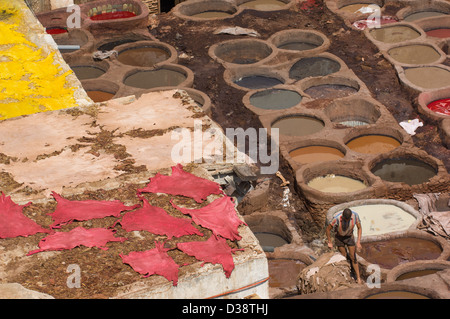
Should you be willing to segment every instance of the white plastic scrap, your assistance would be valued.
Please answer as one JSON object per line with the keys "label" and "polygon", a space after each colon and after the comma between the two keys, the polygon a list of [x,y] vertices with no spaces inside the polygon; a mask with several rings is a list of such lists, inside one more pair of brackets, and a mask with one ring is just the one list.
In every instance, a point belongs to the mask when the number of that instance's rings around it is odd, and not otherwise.
{"label": "white plastic scrap", "polygon": [[241,35],[246,35],[254,37],[258,37],[260,36],[258,32],[252,29],[250,29],[239,27],[228,27],[230,28],[225,28],[219,29],[214,32],[216,34],[222,34]]}
{"label": "white plastic scrap", "polygon": [[407,133],[411,135],[415,135],[415,132],[417,128],[423,126],[423,125],[424,124],[417,119],[413,119],[415,120],[410,120],[401,122],[399,123]]}

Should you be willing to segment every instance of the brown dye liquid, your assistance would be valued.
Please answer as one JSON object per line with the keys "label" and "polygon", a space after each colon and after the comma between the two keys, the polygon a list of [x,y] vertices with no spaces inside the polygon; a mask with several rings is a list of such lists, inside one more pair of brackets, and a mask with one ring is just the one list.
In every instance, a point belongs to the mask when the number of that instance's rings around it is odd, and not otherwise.
{"label": "brown dye liquid", "polygon": [[145,47],[141,48],[129,49],[119,53],[118,58],[119,61],[124,64],[133,66],[150,67],[154,66],[157,63],[162,62],[168,59],[169,55],[167,51],[161,48],[151,47]]}
{"label": "brown dye liquid", "polygon": [[110,93],[108,92],[97,90],[93,90],[91,91],[86,91],[87,95],[96,103],[105,101],[109,100],[113,98],[115,94]]}
{"label": "brown dye liquid", "polygon": [[365,136],[357,137],[346,144],[349,148],[357,152],[367,154],[378,154],[388,152],[400,146],[400,142],[393,138],[388,136],[378,135],[367,135]]}
{"label": "brown dye liquid", "polygon": [[409,27],[405,26],[395,26],[393,27],[376,28],[370,31],[370,33],[375,40],[383,42],[388,43],[395,43],[413,39],[420,37],[420,33]]}
{"label": "brown dye liquid", "polygon": [[398,290],[400,291],[391,291],[379,293],[366,297],[366,299],[430,299],[430,298],[424,295],[407,291],[402,291]]}
{"label": "brown dye liquid", "polygon": [[351,13],[362,13],[357,11],[363,8],[368,7],[369,4],[365,3],[360,3],[358,4],[353,4],[342,7],[338,10],[340,10]]}
{"label": "brown dye liquid", "polygon": [[339,160],[345,156],[342,152],[337,149],[332,147],[322,146],[307,146],[292,151],[288,154],[293,158],[294,161],[304,164],[319,162]]}
{"label": "brown dye liquid", "polygon": [[424,276],[436,273],[437,272],[441,270],[439,269],[428,269],[424,270],[421,270],[408,272],[397,277],[396,281],[398,281],[412,278]]}
{"label": "brown dye liquid", "polygon": [[397,61],[401,63],[410,64],[428,64],[436,61],[440,58],[440,54],[434,49],[430,46],[424,45],[408,45],[406,46],[397,47],[392,49],[388,52],[391,57]]}
{"label": "brown dye liquid", "polygon": [[272,126],[272,128],[278,128],[280,134],[284,135],[295,136],[303,136],[311,134],[318,132],[324,128],[324,124],[321,120],[310,117],[295,116],[291,117],[284,118],[275,122]]}
{"label": "brown dye liquid", "polygon": [[124,84],[130,86],[144,89],[148,89],[156,87],[171,86],[176,86],[186,80],[186,76],[179,72],[173,70],[163,69],[147,71],[141,71],[133,74],[129,76],[125,79]]}
{"label": "brown dye liquid", "polygon": [[359,253],[364,259],[370,263],[377,264],[382,268],[387,269],[391,269],[400,264],[407,262],[418,260],[432,260],[438,258],[442,252],[442,250],[438,245],[431,241],[417,238],[409,237],[411,238],[399,238],[367,243],[363,243],[361,252]]}
{"label": "brown dye liquid", "polygon": [[277,47],[280,49],[297,51],[301,51],[310,50],[318,47],[319,45],[314,44],[305,42],[288,42],[290,43],[285,43]]}
{"label": "brown dye liquid", "polygon": [[291,259],[268,259],[269,273],[269,287],[291,287],[296,285],[298,273],[306,267],[306,264],[300,261]]}
{"label": "brown dye liquid", "polygon": [[438,16],[445,15],[445,13],[434,11],[423,11],[415,13],[407,16],[404,20],[409,22],[425,18],[434,17]]}
{"label": "brown dye liquid", "polygon": [[405,74],[406,78],[414,84],[420,87],[431,89],[445,87],[450,85],[450,73],[448,70],[436,67],[419,67],[417,68],[409,68],[405,69]]}
{"label": "brown dye liquid", "polygon": [[71,68],[79,80],[83,80],[97,78],[104,74],[106,72],[101,69],[96,67],[88,66],[77,66]]}
{"label": "brown dye liquid", "polygon": [[276,10],[286,5],[286,3],[280,1],[274,0],[255,0],[253,1],[249,1],[242,4],[241,6],[247,8],[257,10]]}
{"label": "brown dye liquid", "polygon": [[317,177],[308,182],[308,186],[322,192],[335,193],[345,193],[359,191],[368,187],[361,181],[344,176],[329,174],[331,175],[321,176]]}
{"label": "brown dye liquid", "polygon": [[206,11],[196,14],[192,15],[192,17],[199,18],[209,19],[210,18],[222,18],[230,16],[231,14],[226,12],[220,11]]}
{"label": "brown dye liquid", "polygon": [[348,96],[357,92],[358,90],[352,87],[344,85],[326,84],[311,87],[305,90],[305,93],[315,99],[328,99],[344,97]]}

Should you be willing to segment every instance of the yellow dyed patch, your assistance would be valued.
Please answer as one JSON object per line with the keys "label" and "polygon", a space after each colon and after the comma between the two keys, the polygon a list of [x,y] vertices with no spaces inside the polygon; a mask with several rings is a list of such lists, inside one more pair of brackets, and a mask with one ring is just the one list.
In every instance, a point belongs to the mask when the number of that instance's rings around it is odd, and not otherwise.
{"label": "yellow dyed patch", "polygon": [[0,120],[8,118],[45,111],[62,109],[76,106],[74,95],[74,88],[67,87],[66,78],[72,71],[63,72],[61,66],[55,63],[54,53],[45,56],[41,49],[27,39],[26,35],[18,30],[20,25],[23,21],[21,11],[8,1],[0,0]]}

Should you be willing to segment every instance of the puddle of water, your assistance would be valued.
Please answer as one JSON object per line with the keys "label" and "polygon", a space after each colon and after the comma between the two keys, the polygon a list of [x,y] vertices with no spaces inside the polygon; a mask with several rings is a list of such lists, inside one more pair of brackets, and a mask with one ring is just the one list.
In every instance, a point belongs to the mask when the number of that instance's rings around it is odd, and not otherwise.
{"label": "puddle of water", "polygon": [[147,89],[158,87],[169,86],[176,86],[180,84],[186,80],[186,76],[183,74],[177,71],[166,69],[157,69],[159,70],[144,71],[140,71],[129,76],[124,80],[124,84],[130,86],[138,88]]}
{"label": "puddle of water", "polygon": [[290,259],[269,259],[268,262],[270,279],[269,277],[269,287],[291,287],[296,285],[297,279],[298,274],[305,268],[306,268],[306,264],[298,260]]}
{"label": "puddle of water", "polygon": [[86,91],[87,95],[95,102],[101,102],[109,100],[113,98],[115,94],[103,91],[97,90],[93,90],[89,91]]}
{"label": "puddle of water", "polygon": [[445,98],[447,99],[440,99],[432,102],[427,105],[427,106],[430,110],[439,114],[446,115],[450,116],[450,98]]}
{"label": "puddle of water", "polygon": [[305,42],[299,42],[290,42],[282,44],[277,47],[280,49],[297,51],[304,51],[314,49],[318,47],[319,45],[314,44]]}
{"label": "puddle of water", "polygon": [[310,58],[304,58],[295,63],[291,68],[289,72],[289,77],[293,79],[300,80],[308,77],[317,76],[323,76],[331,74],[336,72],[340,70],[340,64],[336,61],[327,58],[321,57],[314,57]]}
{"label": "puddle of water", "polygon": [[393,27],[377,28],[373,28],[370,32],[374,39],[381,42],[390,43],[395,43],[414,39],[420,37],[420,33],[413,29],[409,27],[405,26],[391,26]]}
{"label": "puddle of water", "polygon": [[427,31],[426,32],[427,35],[431,37],[442,38],[449,38],[450,36],[450,28],[441,28],[439,29],[435,29]]}
{"label": "puddle of water", "polygon": [[320,131],[324,128],[324,123],[320,120],[312,117],[304,116],[289,116],[281,119],[272,124],[272,128],[279,128],[279,134],[291,136],[303,136],[313,134]]}
{"label": "puddle of water", "polygon": [[75,67],[71,67],[73,71],[79,80],[83,80],[97,78],[106,73],[105,72],[105,71],[97,67],[91,66],[73,66]]}
{"label": "puddle of water", "polygon": [[440,58],[440,54],[436,50],[430,46],[424,45],[408,45],[394,48],[388,51],[389,54],[392,58],[401,63],[412,64],[428,64],[436,61]]}
{"label": "puddle of water", "polygon": [[396,281],[419,277],[433,274],[441,270],[442,269],[427,269],[423,270],[420,270],[408,272],[403,274],[396,278]]}
{"label": "puddle of water", "polygon": [[192,15],[193,16],[191,17],[208,19],[213,18],[222,18],[227,17],[232,15],[232,13],[230,13],[222,11],[216,11],[210,10],[212,11],[207,11],[199,13]]}
{"label": "puddle of water", "polygon": [[437,88],[445,87],[450,85],[450,72],[446,69],[435,67],[418,67],[416,68],[409,68],[405,69],[405,75],[407,79],[417,86],[430,89]]}
{"label": "puddle of water", "polygon": [[103,13],[93,16],[90,17],[91,20],[98,21],[108,20],[121,19],[129,18],[137,16],[136,15],[136,14],[132,12],[126,11],[117,11],[115,12],[109,12]]}
{"label": "puddle of water", "polygon": [[412,292],[407,291],[403,291],[397,290],[399,291],[391,291],[380,293],[375,294],[367,297],[364,299],[430,299],[430,298],[424,295]]}
{"label": "puddle of water", "polygon": [[298,93],[294,91],[289,90],[275,89],[270,89],[264,91],[258,92],[254,94],[250,97],[250,103],[254,106],[262,109],[279,110],[289,108],[294,106],[300,103],[303,97]]}
{"label": "puddle of water", "polygon": [[257,10],[276,10],[286,6],[286,3],[282,2],[283,1],[271,0],[255,0],[253,1],[249,1],[242,4],[241,7]]}
{"label": "puddle of water", "polygon": [[302,147],[292,151],[289,154],[294,161],[304,164],[319,162],[339,160],[345,156],[341,151],[335,148],[327,146],[309,146],[305,147]]}
{"label": "puddle of water", "polygon": [[305,93],[309,95],[315,99],[330,99],[344,97],[348,96],[357,92],[358,90],[352,87],[344,85],[329,84],[320,85],[311,87],[305,90]]}
{"label": "puddle of water", "polygon": [[165,50],[161,48],[153,47],[144,47],[138,48],[128,49],[119,53],[118,58],[119,61],[124,64],[133,66],[150,67],[154,66],[157,63],[162,62],[166,60],[170,57],[169,53]]}
{"label": "puddle of water", "polygon": [[382,135],[365,135],[353,139],[346,144],[349,148],[357,152],[367,154],[378,154],[388,152],[396,148],[401,145],[399,141],[394,138],[388,136]]}
{"label": "puddle of water", "polygon": [[444,15],[446,15],[446,13],[434,11],[420,11],[422,12],[417,12],[407,16],[407,17],[404,18],[404,20],[409,22],[425,18],[434,17]]}
{"label": "puddle of water", "polygon": [[307,183],[308,186],[322,192],[335,193],[342,193],[353,192],[361,190],[368,187],[362,181],[347,177],[338,175],[331,174],[329,175],[316,177]]}
{"label": "puddle of water", "polygon": [[256,75],[254,76],[250,76],[244,77],[233,82],[236,84],[242,87],[248,88],[251,89],[257,89],[268,88],[272,87],[276,85],[283,84],[283,81],[273,77],[272,77]]}
{"label": "puddle of water", "polygon": [[391,269],[400,264],[417,260],[433,260],[439,257],[443,250],[438,245],[431,241],[423,239],[410,237],[412,238],[399,238],[380,241],[367,243],[362,243],[362,249],[359,253],[367,262],[377,264],[382,268],[387,269]]}
{"label": "puddle of water", "polygon": [[393,182],[402,182],[411,185],[421,184],[427,182],[431,178],[436,175],[436,171],[431,165],[415,159],[401,158],[403,159],[387,159],[377,163],[371,171],[375,175],[386,181]]}

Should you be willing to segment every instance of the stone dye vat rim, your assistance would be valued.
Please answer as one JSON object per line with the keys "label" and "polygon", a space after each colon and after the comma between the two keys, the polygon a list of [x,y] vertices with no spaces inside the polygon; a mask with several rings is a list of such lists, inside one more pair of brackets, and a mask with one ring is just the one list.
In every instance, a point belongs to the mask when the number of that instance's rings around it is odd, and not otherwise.
{"label": "stone dye vat rim", "polygon": [[403,83],[409,86],[413,89],[420,92],[440,89],[445,87],[450,86],[450,68],[444,65],[438,64],[440,65],[425,66],[400,68],[400,71],[398,72],[399,76]]}
{"label": "stone dye vat rim", "polygon": [[[137,89],[142,89],[147,90],[159,87],[173,86],[176,87],[191,87],[193,83],[194,74],[191,70],[186,67],[180,65],[174,64],[164,64],[157,68],[138,68],[127,72],[124,76],[122,82],[126,86],[131,87]],[[163,71],[168,71],[168,75],[173,76],[169,79],[165,79],[171,83],[161,82],[161,75]],[[145,77],[146,79],[149,73],[155,75],[148,78],[151,80],[148,85],[143,85]],[[133,77],[133,79],[137,85],[130,85],[131,78],[129,77]]]}
{"label": "stone dye vat rim", "polygon": [[[435,299],[441,299],[442,298],[438,293],[431,289],[427,288],[418,287],[405,284],[395,283],[391,283],[380,286],[382,288],[374,288],[366,290],[358,296],[358,299]],[[382,297],[380,298],[376,298],[376,296]],[[391,293],[397,293],[395,295]],[[386,296],[384,298],[381,296]]]}
{"label": "stone dye vat rim", "polygon": [[436,120],[441,120],[450,118],[450,116],[444,114],[438,113],[430,109],[428,106],[431,103],[442,99],[446,99],[450,98],[450,88],[444,88],[442,89],[420,93],[418,97],[418,108],[421,113],[426,115]]}
{"label": "stone dye vat rim", "polygon": [[[115,58],[118,62],[124,65],[135,67],[156,67],[164,63],[178,63],[178,55],[176,49],[170,45],[163,42],[157,41],[136,41],[136,42],[119,45],[114,49],[118,52]],[[127,63],[122,59],[121,59],[120,55],[128,51],[143,48],[155,48],[160,50],[167,54],[164,59],[158,59],[154,63],[144,64],[139,63],[136,59],[131,59],[131,63]]]}
{"label": "stone dye vat rim", "polygon": [[289,68],[289,78],[293,80],[298,81],[303,80],[310,77],[318,77],[325,76],[336,73],[343,69],[342,64],[337,58],[332,57],[328,55],[321,55],[317,56],[309,57],[304,57],[296,60]]}
{"label": "stone dye vat rim", "polygon": [[[235,3],[240,9],[245,10],[253,10],[267,12],[285,10],[289,9],[294,3],[296,1],[288,0],[235,0]],[[259,6],[258,7],[258,2],[264,2],[266,1],[268,3],[263,3]],[[249,6],[246,6],[246,3],[250,3],[249,2],[253,3]]]}
{"label": "stone dye vat rim", "polygon": [[[197,21],[222,20],[233,17],[240,13],[243,10],[237,6],[233,3],[228,1],[216,0],[211,1],[203,0],[190,0],[181,2],[175,6],[172,10],[174,15],[178,17],[186,20]],[[195,15],[203,13],[205,12],[222,12],[227,14],[223,16],[211,17],[199,17]]]}
{"label": "stone dye vat rim", "polygon": [[110,51],[115,49],[116,47],[141,41],[158,41],[150,34],[145,34],[138,32],[129,32],[131,33],[126,33],[120,36],[105,37],[97,41],[95,49],[99,51]]}
{"label": "stone dye vat rim", "polygon": [[[345,157],[347,152],[346,148],[343,145],[336,141],[320,139],[308,139],[308,141],[302,141],[290,143],[286,146],[286,151],[287,155],[285,157],[299,165],[314,164],[312,163],[325,162],[339,160]],[[302,150],[307,151],[311,151],[315,154],[319,155],[325,153],[330,154],[331,152],[331,157],[327,159],[324,154],[320,159],[314,160],[317,156],[313,157],[310,153],[303,154],[303,162],[296,159],[299,155],[295,156],[294,152]]]}
{"label": "stone dye vat rim", "polygon": [[85,80],[81,81],[83,88],[88,94],[88,95],[94,102],[103,102],[107,100],[99,101],[95,101],[88,92],[94,91],[98,91],[107,93],[112,94],[111,98],[109,99],[114,99],[120,88],[121,87],[117,84],[113,82],[107,80],[101,79],[92,79],[88,80]]}
{"label": "stone dye vat rim", "polygon": [[[273,120],[270,125],[270,130],[274,129],[273,128],[279,128],[279,136],[288,136],[294,138],[301,138],[306,136],[310,136],[318,133],[325,129],[326,124],[324,120],[317,116],[308,114],[298,113],[289,114],[278,117]],[[305,129],[299,125],[299,120],[300,122],[310,126]],[[277,124],[282,125],[279,127],[277,127]]]}
{"label": "stone dye vat rim", "polygon": [[[336,205],[330,208],[327,212],[327,223],[331,222],[332,219],[335,214],[347,208],[354,209],[360,215],[363,231],[362,237],[380,236],[388,234],[397,233],[402,232],[408,230],[414,230],[421,221],[421,214],[415,209],[411,206],[404,202],[390,199],[386,199],[380,198],[376,199],[368,199],[356,200]],[[391,206],[395,207],[395,210],[404,212],[404,213],[410,215],[407,217],[412,217],[409,225],[403,224],[402,228],[398,228],[399,225],[391,225],[395,228],[393,230],[384,232],[375,230],[375,232],[370,233],[367,235],[364,234],[364,229],[366,228],[363,222],[366,221],[363,219],[365,214],[360,212],[364,210],[363,206],[378,206],[380,205],[387,206]],[[374,225],[371,220],[370,226]],[[375,214],[381,214],[380,212]]]}
{"label": "stone dye vat rim", "polygon": [[[83,53],[89,52],[93,49],[94,45],[94,38],[92,34],[87,30],[79,28],[81,29],[68,29],[68,32],[64,34],[58,34],[52,36],[55,41],[57,45],[80,45],[80,49],[73,49],[73,51],[65,52],[60,49],[60,51],[64,58],[67,63],[70,63],[72,59],[76,56]],[[70,40],[72,36],[80,36],[83,38],[80,43],[74,43]],[[64,38],[69,37],[69,40]]]}
{"label": "stone dye vat rim", "polygon": [[[401,154],[395,151],[392,153],[382,154],[369,163],[369,170],[372,175],[377,177],[386,183],[390,183],[406,185],[410,187],[427,183],[438,176],[439,170],[438,164],[432,160],[431,156],[424,157],[415,155],[410,153]],[[418,169],[421,169],[422,174],[418,174]]]}
{"label": "stone dye vat rim", "polygon": [[[108,72],[109,68],[109,64],[104,61],[100,62],[102,63],[74,63],[69,67],[72,69],[74,73],[80,81],[84,80],[95,79],[101,78],[103,76]],[[78,74],[77,72],[78,69]]]}
{"label": "stone dye vat rim", "polygon": [[[277,87],[266,89],[249,91],[243,98],[244,105],[255,113],[259,115],[266,113],[290,109],[299,105],[303,101],[303,96],[301,92],[297,89],[293,87],[287,86],[277,86]],[[280,98],[282,99],[281,103],[279,102]]]}
{"label": "stone dye vat rim", "polygon": [[[376,101],[354,95],[349,98],[336,100],[335,100],[323,110],[325,114],[335,126],[344,126],[348,127],[361,126],[365,126],[376,123],[382,115],[380,105]],[[345,124],[345,123],[349,124],[353,122],[358,125],[350,126]]]}
{"label": "stone dye vat rim", "polygon": [[284,243],[281,241],[277,241],[276,246],[268,245],[264,246],[260,244],[264,251],[273,252],[275,248],[290,244],[293,239],[293,237],[289,229],[282,218],[274,215],[256,214],[245,215],[244,219],[246,223],[255,236],[259,240],[256,234],[272,234],[282,239]]}
{"label": "stone dye vat rim", "polygon": [[[381,9],[383,6],[383,1],[377,0],[373,0],[369,1],[365,0],[342,0],[340,1],[338,0],[336,6],[337,10],[344,14],[351,15],[359,15],[357,16],[370,14],[372,13],[365,13],[358,10],[361,8],[366,7],[372,4],[378,5]],[[352,6],[352,9],[348,8]]]}
{"label": "stone dye vat rim", "polygon": [[[401,130],[386,126],[380,126],[376,127],[370,127],[354,129],[347,134],[344,139],[344,144],[352,151],[361,154],[372,155],[376,155],[390,152],[404,145],[404,143],[410,140]],[[364,142],[368,142],[370,145],[362,145],[356,141],[358,140]],[[380,136],[379,140],[375,139]],[[379,147],[379,150],[374,148]]]}
{"label": "stone dye vat rim", "polygon": [[[362,88],[360,84],[357,80],[346,77],[332,75],[328,76],[313,78],[308,78],[300,82],[300,87],[303,92],[308,96],[313,99],[336,99],[350,96],[359,92]],[[344,93],[338,93],[342,91]],[[318,91],[311,91],[316,90]]]}
{"label": "stone dye vat rim", "polygon": [[269,60],[276,55],[276,48],[269,42],[259,39],[239,39],[235,40],[229,40],[214,44],[209,48],[208,53],[213,59],[226,66],[249,66],[247,65],[255,66],[260,65]]}
{"label": "stone dye vat rim", "polygon": [[445,61],[446,57],[445,53],[437,46],[432,43],[427,43],[412,41],[405,44],[400,44],[391,46],[386,52],[386,56],[394,65],[407,66],[429,65],[441,63]]}
{"label": "stone dye vat rim", "polygon": [[[379,28],[375,28],[371,29],[368,28],[364,31],[366,36],[373,42],[377,43],[380,45],[389,45],[397,43],[403,43],[409,41],[416,40],[420,40],[421,38],[425,38],[425,33],[419,28],[413,24],[401,22],[397,22],[399,23],[384,25]],[[388,41],[382,39],[386,36],[388,36],[390,40]],[[403,33],[401,30],[408,31],[409,35]],[[396,34],[398,35],[395,39],[391,37]],[[392,34],[389,34],[388,31],[392,31]],[[396,33],[395,30],[399,30]],[[378,33],[382,33],[378,35]]]}
{"label": "stone dye vat rim", "polygon": [[[433,270],[438,271],[446,269],[450,269],[450,262],[445,260],[417,260],[419,261],[414,261],[402,264],[400,264],[389,271],[387,275],[386,282],[398,282],[406,279],[400,279],[400,277],[408,274],[412,272],[426,270]],[[416,276],[412,277],[415,278]]]}
{"label": "stone dye vat rim", "polygon": [[[313,54],[319,53],[328,49],[330,45],[330,41],[325,35],[320,32],[313,30],[290,29],[288,30],[283,30],[276,33],[269,37],[268,41],[272,43],[280,52],[300,52],[304,53]],[[312,47],[301,50],[285,48],[287,46],[294,43],[305,43],[311,45]]]}

